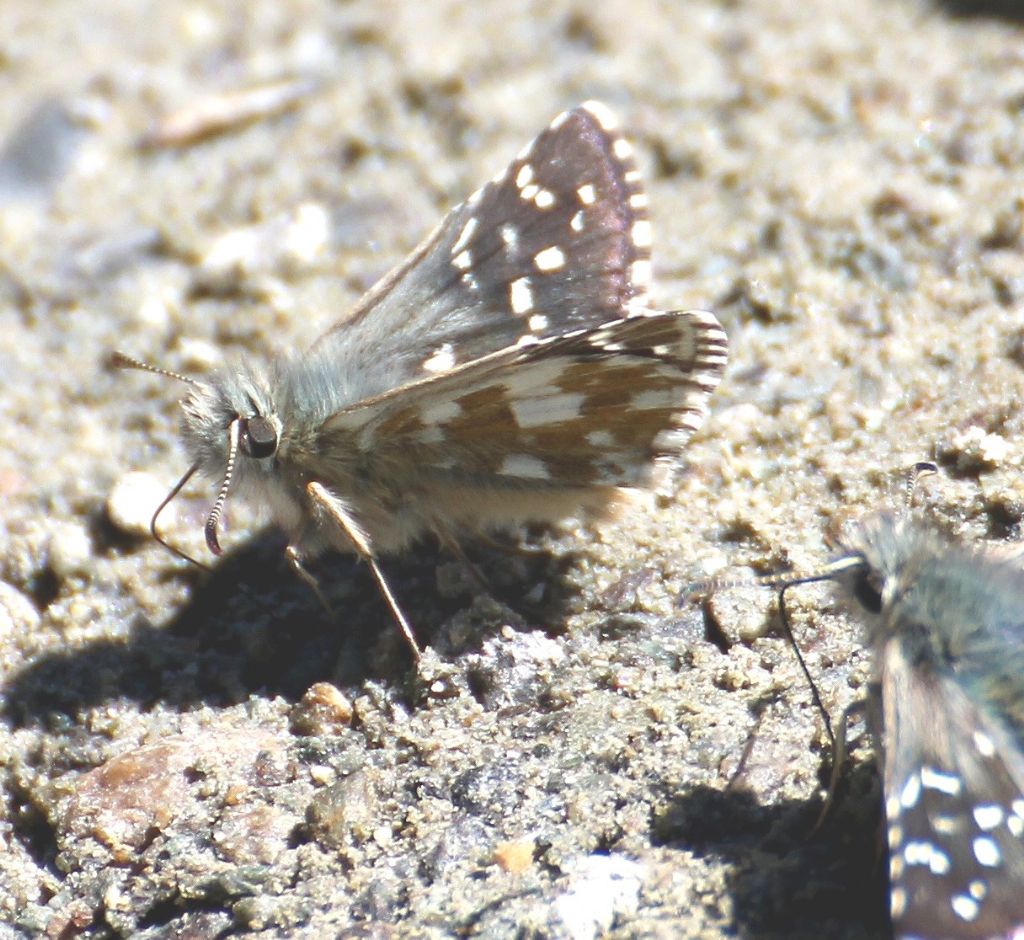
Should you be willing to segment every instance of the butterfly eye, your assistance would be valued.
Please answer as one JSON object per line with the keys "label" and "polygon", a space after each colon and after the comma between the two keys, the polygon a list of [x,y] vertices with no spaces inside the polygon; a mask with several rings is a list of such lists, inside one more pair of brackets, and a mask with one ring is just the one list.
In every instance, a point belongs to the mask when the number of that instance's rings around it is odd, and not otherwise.
{"label": "butterfly eye", "polygon": [[882,605],[881,591],[876,579],[867,567],[859,571],[853,585],[853,593],[859,603],[870,613],[877,614],[881,611]]}
{"label": "butterfly eye", "polygon": [[277,432],[272,422],[264,417],[259,416],[241,420],[241,446],[245,453],[253,458],[260,459],[273,456],[277,449],[278,441]]}

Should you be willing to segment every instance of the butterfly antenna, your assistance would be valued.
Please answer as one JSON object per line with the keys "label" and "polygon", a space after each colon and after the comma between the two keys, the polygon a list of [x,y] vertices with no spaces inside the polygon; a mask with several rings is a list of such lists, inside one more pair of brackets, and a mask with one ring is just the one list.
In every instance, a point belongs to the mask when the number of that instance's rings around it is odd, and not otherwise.
{"label": "butterfly antenna", "polygon": [[119,351],[115,351],[111,354],[110,363],[115,368],[143,371],[171,378],[193,386],[197,387],[201,384],[195,379],[180,373],[154,366],[137,359]]}
{"label": "butterfly antenna", "polygon": [[914,464],[907,473],[905,499],[905,503],[907,508],[911,507],[918,482],[923,477],[938,473],[938,467],[934,462],[928,461],[921,461]]}
{"label": "butterfly antenna", "polygon": [[819,691],[792,630],[784,594],[789,588],[799,585],[834,579],[844,572],[864,566],[864,559],[858,555],[850,555],[836,560],[804,574],[780,573],[751,578],[713,578],[687,585],[680,596],[679,602],[742,586],[754,586],[778,588],[780,619],[785,637],[792,649],[810,689],[813,702],[822,715],[823,723],[834,753],[837,748],[836,738],[830,717],[825,707]]}
{"label": "butterfly antenna", "polygon": [[778,592],[780,619],[787,641],[791,647],[808,684],[815,706],[820,712],[833,754],[837,748],[836,739],[829,714],[824,704],[817,686],[793,633],[786,604],[785,593],[787,589],[797,583],[808,583],[806,581],[788,583],[781,586]]}
{"label": "butterfly antenna", "polygon": [[213,554],[219,556],[224,554],[218,539],[217,530],[232,481],[238,452],[240,432],[240,420],[236,418],[231,424],[228,431],[229,439],[229,446],[224,478],[214,504],[207,519],[204,529],[206,543]]}
{"label": "butterfly antenna", "polygon": [[[178,557],[200,568],[207,570],[210,567],[199,561],[165,540],[158,530],[158,520],[163,511],[181,491],[198,469],[198,465],[193,463],[156,509],[150,523],[150,531],[155,541]],[[201,385],[198,381],[186,375],[151,365],[119,351],[114,351],[110,358],[110,363],[114,368],[138,370],[174,379],[195,387]]]}

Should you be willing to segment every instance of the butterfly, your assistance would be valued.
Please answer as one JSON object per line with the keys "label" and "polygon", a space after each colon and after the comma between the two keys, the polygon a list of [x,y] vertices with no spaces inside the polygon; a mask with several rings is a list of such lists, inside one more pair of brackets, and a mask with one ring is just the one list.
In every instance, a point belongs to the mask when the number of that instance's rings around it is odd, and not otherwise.
{"label": "butterfly", "polygon": [[379,566],[380,555],[403,551],[425,534],[454,547],[463,536],[526,522],[554,522],[582,512],[599,513],[613,503],[622,487],[649,487],[678,466],[685,442],[702,421],[727,363],[727,336],[713,314],[696,310],[661,312],[649,309],[651,225],[634,153],[607,106],[589,101],[560,115],[499,174],[451,211],[411,254],[367,293],[354,309],[304,351],[239,365],[202,380],[156,369],[122,355],[117,364],[172,375],[187,382],[181,433],[193,463],[168,500],[197,472],[221,482],[204,530],[209,549],[220,554],[219,525],[228,497],[236,492],[265,507],[289,536],[288,555],[297,567],[329,547],[355,553],[367,562],[413,649],[413,632]]}

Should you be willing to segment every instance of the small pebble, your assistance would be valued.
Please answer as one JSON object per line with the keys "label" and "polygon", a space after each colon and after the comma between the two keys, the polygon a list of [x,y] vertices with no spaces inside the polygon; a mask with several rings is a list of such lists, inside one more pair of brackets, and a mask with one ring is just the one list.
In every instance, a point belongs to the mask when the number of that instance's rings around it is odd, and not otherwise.
{"label": "small pebble", "polygon": [[107,515],[113,525],[119,530],[127,534],[139,536],[148,536],[153,515],[157,507],[167,494],[167,487],[150,474],[142,472],[129,472],[120,477],[115,483],[108,496],[106,506]]}
{"label": "small pebble", "polygon": [[569,889],[555,900],[553,907],[553,923],[558,935],[582,938],[605,936],[617,920],[621,922],[637,911],[646,871],[643,865],[621,856],[592,856],[574,860],[569,879]]}
{"label": "small pebble", "polygon": [[533,867],[536,844],[531,838],[499,843],[494,850],[494,861],[504,871],[511,874],[521,874]]}
{"label": "small pebble", "polygon": [[358,771],[328,787],[317,791],[307,807],[306,817],[315,842],[330,848],[339,848],[351,843],[361,843],[371,838],[390,840],[390,823],[385,826],[389,832],[388,836],[383,836],[378,821],[378,797],[369,776],[364,771]]}
{"label": "small pebble", "polygon": [[93,548],[90,536],[83,526],[73,523],[62,523],[54,527],[50,536],[48,550],[49,566],[52,572],[62,581],[88,570],[92,562]]}
{"label": "small pebble", "polygon": [[312,685],[292,711],[291,718],[292,730],[298,734],[309,735],[332,735],[351,724],[353,717],[353,706],[347,697],[331,683],[317,682]]}
{"label": "small pebble", "polygon": [[180,358],[182,368],[190,372],[204,372],[211,371],[223,363],[223,353],[215,344],[206,340],[194,338],[182,338],[177,345],[177,351]]}
{"label": "small pebble", "polygon": [[942,449],[945,458],[954,460],[958,470],[965,473],[991,470],[1005,461],[1009,456],[1011,448],[1007,440],[998,434],[987,432],[981,427],[971,426],[954,434],[948,445]]}
{"label": "small pebble", "polygon": [[33,630],[39,626],[40,616],[36,608],[27,597],[10,584],[0,581],[0,638],[20,632]]}
{"label": "small pebble", "polygon": [[294,215],[283,230],[280,249],[283,259],[295,269],[301,271],[318,261],[328,249],[330,240],[330,218],[325,208],[317,203],[308,202],[299,206]]}

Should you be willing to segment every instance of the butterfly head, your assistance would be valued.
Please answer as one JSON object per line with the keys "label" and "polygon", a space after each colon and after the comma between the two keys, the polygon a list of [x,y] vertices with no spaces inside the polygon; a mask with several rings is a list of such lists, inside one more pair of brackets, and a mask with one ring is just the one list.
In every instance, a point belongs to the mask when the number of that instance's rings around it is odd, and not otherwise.
{"label": "butterfly head", "polygon": [[121,353],[114,353],[111,364],[119,368],[136,369],[173,378],[188,385],[191,389],[182,402],[182,435],[192,458],[191,466],[154,513],[150,528],[156,539],[176,554],[195,564],[201,564],[164,540],[159,534],[156,526],[159,515],[197,471],[221,481],[217,497],[206,520],[205,531],[207,544],[214,554],[222,554],[217,534],[220,518],[231,490],[271,479],[281,439],[282,425],[275,406],[271,385],[262,374],[247,368],[226,372],[209,381],[202,381],[179,373],[156,367]]}
{"label": "butterfly head", "polygon": [[937,538],[930,531],[916,526],[911,518],[887,512],[880,512],[857,521],[841,540],[843,558],[835,566],[839,579],[866,613],[877,615],[888,609],[899,592],[904,579],[903,574],[908,558],[914,558],[926,545],[930,545]]}
{"label": "butterfly head", "polygon": [[208,546],[214,554],[221,554],[217,531],[226,500],[231,490],[264,481],[273,474],[281,437],[282,428],[268,383],[258,374],[250,370],[240,370],[223,374],[208,382],[193,382],[191,390],[182,403],[182,436],[193,459],[193,467],[208,477],[222,481],[217,496],[206,522],[205,533]]}

